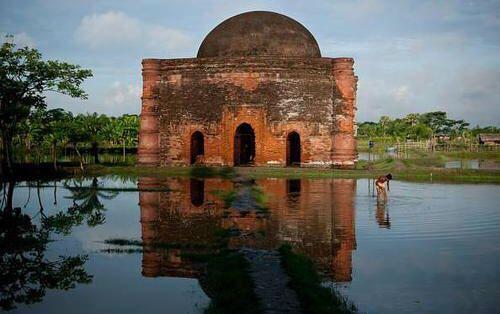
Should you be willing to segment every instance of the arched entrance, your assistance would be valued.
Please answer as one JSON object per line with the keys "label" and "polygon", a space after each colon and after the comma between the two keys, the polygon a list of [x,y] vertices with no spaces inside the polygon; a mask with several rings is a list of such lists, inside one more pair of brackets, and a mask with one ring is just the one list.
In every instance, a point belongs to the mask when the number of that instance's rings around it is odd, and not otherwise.
{"label": "arched entrance", "polygon": [[253,129],[248,123],[243,123],[236,129],[234,141],[234,166],[245,165],[249,165],[253,164],[255,156],[255,134]]}
{"label": "arched entrance", "polygon": [[203,156],[204,154],[204,139],[203,134],[199,131],[197,131],[192,134],[191,138],[190,155],[190,164],[194,164],[197,160],[197,156]]}
{"label": "arched entrance", "polygon": [[286,165],[289,166],[300,166],[301,160],[301,148],[300,137],[298,133],[294,131],[290,133],[289,133],[287,137],[287,142],[286,161],[287,159]]}

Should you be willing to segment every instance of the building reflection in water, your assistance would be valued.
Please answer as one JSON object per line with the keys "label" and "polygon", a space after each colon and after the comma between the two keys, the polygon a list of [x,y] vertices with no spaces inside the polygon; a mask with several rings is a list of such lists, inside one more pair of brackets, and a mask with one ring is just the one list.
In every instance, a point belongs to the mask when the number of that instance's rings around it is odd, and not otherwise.
{"label": "building reflection in water", "polygon": [[[352,273],[352,251],[356,249],[355,230],[355,214],[354,199],[356,191],[356,180],[350,179],[318,180],[299,180],[263,179],[256,182],[268,198],[268,212],[254,211],[240,211],[230,208],[225,208],[219,192],[232,190],[235,186],[231,181],[213,178],[202,180],[175,178],[160,179],[150,178],[139,179],[142,237],[145,247],[143,258],[143,276],[170,276],[199,278],[203,268],[188,259],[182,258],[191,252],[201,253],[216,242],[215,229],[239,230],[230,237],[229,246],[235,249],[242,247],[261,249],[274,249],[283,244],[290,244],[298,251],[310,257],[323,273],[335,281],[340,282],[350,281]],[[155,243],[171,244],[178,248],[156,247]],[[167,187],[168,191],[152,191],[160,187]]]}

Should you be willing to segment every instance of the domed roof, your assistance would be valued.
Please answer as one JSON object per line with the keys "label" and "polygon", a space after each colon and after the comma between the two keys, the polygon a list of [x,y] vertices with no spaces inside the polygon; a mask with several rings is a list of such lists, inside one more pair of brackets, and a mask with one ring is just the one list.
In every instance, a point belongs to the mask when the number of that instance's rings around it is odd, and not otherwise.
{"label": "domed roof", "polygon": [[198,51],[197,58],[214,57],[270,56],[297,57],[321,57],[320,49],[313,35],[302,25],[298,22],[284,15],[272,12],[260,11],[253,11],[234,16],[222,22],[207,35],[201,45]]}

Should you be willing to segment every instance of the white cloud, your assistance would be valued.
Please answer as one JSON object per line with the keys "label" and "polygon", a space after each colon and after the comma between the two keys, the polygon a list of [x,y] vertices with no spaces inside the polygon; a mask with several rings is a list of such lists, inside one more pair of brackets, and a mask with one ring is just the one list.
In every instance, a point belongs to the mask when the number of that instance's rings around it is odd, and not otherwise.
{"label": "white cloud", "polygon": [[394,92],[393,95],[395,101],[400,102],[405,101],[408,97],[410,95],[410,91],[408,86],[406,85],[402,85],[398,87],[397,87]]}
{"label": "white cloud", "polygon": [[92,48],[97,48],[109,46],[114,46],[122,44],[126,45],[132,41],[137,41],[141,36],[142,31],[141,24],[136,20],[121,12],[110,11],[102,14],[94,14],[83,18],[75,34],[77,41]]}
{"label": "white cloud", "polygon": [[184,33],[180,31],[175,29],[167,28],[160,26],[154,26],[150,27],[146,30],[147,40],[146,46],[157,52],[174,51],[182,51],[191,46],[192,42],[191,38]]}
{"label": "white cloud", "polygon": [[125,84],[116,80],[112,85],[111,89],[107,93],[104,98],[104,104],[109,107],[118,108],[128,107],[127,109],[132,106],[138,106],[140,102],[141,91],[140,87],[132,84]]}
{"label": "white cloud", "polygon": [[4,32],[0,32],[0,39],[2,43],[6,41],[6,36],[9,35],[13,35],[13,43],[18,47],[24,47],[29,46],[27,47],[35,48],[36,46],[34,39],[25,32],[23,32],[15,34],[8,34]]}
{"label": "white cloud", "polygon": [[142,48],[149,49],[149,53],[175,54],[186,49],[191,45],[191,37],[180,30],[156,25],[151,25],[129,16],[122,12],[111,11],[101,14],[95,14],[83,17],[83,18],[75,33],[76,41],[94,50],[122,50],[125,48]]}

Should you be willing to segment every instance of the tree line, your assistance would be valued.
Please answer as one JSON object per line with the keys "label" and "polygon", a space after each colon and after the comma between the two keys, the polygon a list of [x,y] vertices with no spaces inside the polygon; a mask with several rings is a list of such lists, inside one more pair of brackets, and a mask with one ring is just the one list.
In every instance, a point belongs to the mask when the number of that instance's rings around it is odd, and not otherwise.
{"label": "tree line", "polygon": [[389,137],[395,139],[402,139],[421,140],[433,138],[435,136],[443,136],[451,139],[460,138],[466,138],[470,139],[475,137],[481,133],[500,133],[500,128],[493,126],[482,127],[478,126],[470,129],[470,124],[464,120],[456,120],[448,118],[446,112],[440,111],[421,113],[411,113],[402,118],[393,119],[387,116],[382,116],[377,123],[369,121],[358,124],[358,137],[374,138],[375,137]]}
{"label": "tree line", "polygon": [[0,131],[2,159],[0,165],[0,174],[10,177],[14,175],[14,165],[16,153],[26,156],[34,154],[38,161],[50,151],[55,168],[57,168],[58,152],[70,144],[80,158],[80,167],[84,168],[80,148],[90,146],[95,163],[99,163],[99,144],[114,146],[121,145],[124,155],[127,146],[136,146],[138,133],[139,119],[137,115],[123,115],[119,117],[109,117],[98,113],[74,115],[62,109],[47,109],[46,94],[52,92],[66,95],[73,98],[87,99],[87,95],[82,86],[83,82],[88,78],[92,77],[92,71],[79,66],[55,60],[43,60],[42,55],[38,50],[29,47],[17,48],[12,36],[7,35],[0,49]]}
{"label": "tree line", "polygon": [[68,147],[72,148],[79,157],[80,167],[83,167],[82,149],[90,150],[94,163],[99,163],[99,151],[101,147],[122,149],[123,158],[125,158],[127,148],[136,147],[138,140],[139,119],[138,115],[125,114],[118,117],[114,117],[95,113],[79,114],[75,115],[69,112],[59,108],[50,110],[44,109],[37,109],[31,112],[29,116],[18,127],[16,135],[13,139],[13,146],[20,153],[16,155],[35,155],[35,159],[39,162],[42,157],[50,155],[55,168],[57,168],[57,161],[62,151]]}

